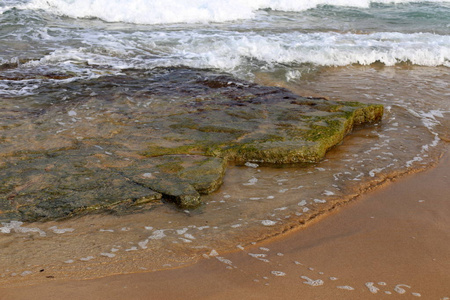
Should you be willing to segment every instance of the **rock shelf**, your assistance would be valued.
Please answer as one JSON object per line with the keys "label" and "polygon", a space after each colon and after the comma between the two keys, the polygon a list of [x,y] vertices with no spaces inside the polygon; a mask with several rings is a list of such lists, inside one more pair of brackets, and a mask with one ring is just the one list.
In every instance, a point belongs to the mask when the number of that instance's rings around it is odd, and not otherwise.
{"label": "rock shelf", "polygon": [[198,207],[202,203],[200,195],[213,192],[220,187],[227,165],[250,162],[264,164],[316,163],[323,159],[327,151],[342,142],[343,138],[356,126],[381,121],[384,108],[380,105],[301,97],[283,88],[262,86],[210,71],[176,68],[155,70],[147,72],[128,70],[123,75],[101,77],[94,80],[69,82],[41,87],[36,95],[24,97],[23,102],[11,104],[7,99],[0,99],[0,220],[42,221],[63,218],[94,211],[128,212],[161,204],[161,200],[170,200],[182,209]]}

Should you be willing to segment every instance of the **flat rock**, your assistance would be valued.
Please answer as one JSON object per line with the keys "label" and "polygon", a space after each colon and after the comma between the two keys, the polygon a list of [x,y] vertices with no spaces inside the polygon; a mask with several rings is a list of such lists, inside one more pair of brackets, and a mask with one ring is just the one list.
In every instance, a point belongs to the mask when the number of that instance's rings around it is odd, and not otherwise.
{"label": "flat rock", "polygon": [[180,69],[158,69],[147,72],[128,70],[124,76],[108,76],[88,81],[79,81],[40,88],[35,95],[25,97],[20,105],[12,105],[6,98],[0,100],[0,219],[29,221],[58,219],[95,211],[127,212],[139,207],[149,207],[160,204],[161,199],[170,200],[182,208],[192,208],[201,205],[201,195],[213,192],[220,187],[228,163],[241,164],[248,162],[268,164],[319,163],[329,149],[341,143],[345,136],[357,125],[381,121],[383,106],[341,101],[331,101],[321,98],[303,98],[283,88],[262,86],[210,71],[178,68]]}

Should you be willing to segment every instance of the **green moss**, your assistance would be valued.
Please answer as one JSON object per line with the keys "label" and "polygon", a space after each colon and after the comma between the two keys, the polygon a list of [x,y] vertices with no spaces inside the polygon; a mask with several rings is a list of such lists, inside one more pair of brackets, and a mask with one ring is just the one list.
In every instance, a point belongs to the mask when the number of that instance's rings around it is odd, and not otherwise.
{"label": "green moss", "polygon": [[142,152],[141,155],[148,157],[154,157],[166,155],[185,154],[201,154],[205,153],[205,146],[201,144],[190,144],[186,145],[183,145],[175,147],[150,146],[148,147],[146,151]]}
{"label": "green moss", "polygon": [[284,113],[279,115],[277,119],[279,121],[300,121],[311,118],[308,116],[303,115],[301,112],[297,111],[293,110],[295,111],[290,111],[284,112]]}
{"label": "green moss", "polygon": [[364,107],[355,111],[354,118],[354,124],[357,125],[365,123],[371,123],[376,122],[381,120],[384,112],[384,109],[382,105],[369,105],[371,106]]}
{"label": "green moss", "polygon": [[334,105],[329,105],[328,109],[326,110],[329,112],[340,112],[341,110],[341,109],[345,106],[341,104],[338,104]]}
{"label": "green moss", "polygon": [[342,111],[342,115],[347,119],[352,119],[354,118],[355,110],[349,109],[344,110]]}
{"label": "green moss", "polygon": [[[30,147],[17,144],[5,134],[0,135],[0,145],[8,144],[12,150],[3,150],[0,155],[8,158],[0,163],[0,217],[15,210],[22,220],[43,220],[93,211],[128,209],[132,206],[153,201],[161,198],[170,199],[183,208],[198,206],[201,202],[199,193],[210,193],[220,186],[227,163],[242,163],[253,161],[265,164],[284,164],[316,162],[321,160],[329,149],[340,143],[355,125],[381,121],[383,106],[348,102],[331,101],[321,98],[303,98],[283,89],[252,84],[237,85],[227,76],[220,76],[204,81],[205,75],[199,71],[163,71],[176,73],[174,78],[145,81],[149,87],[139,100],[151,98],[151,107],[142,106],[135,110],[134,105],[125,100],[122,94],[109,97],[104,111],[109,111],[92,121],[98,130],[89,131],[85,139],[71,143],[62,138],[60,148],[50,129],[54,115],[42,116],[33,121],[32,135],[37,144]],[[55,147],[54,152],[37,150],[42,142],[43,148]],[[77,123],[71,132],[82,132],[84,127],[77,127]],[[94,108],[101,99],[92,99],[96,101],[88,104]],[[76,140],[67,130],[63,135]],[[56,108],[47,112],[61,112]],[[62,113],[67,115],[67,106]],[[185,72],[192,74],[185,78]]]}
{"label": "green moss", "polygon": [[175,135],[169,135],[162,137],[163,139],[167,141],[178,142],[186,142],[187,140],[188,139],[181,137],[183,136],[177,135],[173,134]]}
{"label": "green moss", "polygon": [[241,135],[247,132],[245,130],[221,126],[214,126],[210,125],[208,126],[202,126],[198,128],[199,131],[204,132],[223,133],[229,133],[235,135]]}
{"label": "green moss", "polygon": [[241,119],[247,120],[262,119],[267,118],[267,117],[264,112],[265,111],[259,110],[248,110],[250,111],[242,110],[235,110],[231,111],[226,111],[226,113],[230,116],[235,117]]}
{"label": "green moss", "polygon": [[[259,143],[270,142],[282,141],[286,140],[286,136],[281,131],[280,134],[261,133],[257,133],[251,134],[242,139],[238,140],[240,141],[235,143],[237,144]],[[234,144],[230,145],[233,146]]]}
{"label": "green moss", "polygon": [[287,135],[292,139],[299,139],[304,138],[308,131],[304,129],[295,128],[291,128],[286,130]]}
{"label": "green moss", "polygon": [[181,165],[182,162],[180,161],[176,162],[170,162],[158,165],[157,164],[157,168],[164,172],[174,174],[179,172],[183,170],[183,168]]}
{"label": "green moss", "polygon": [[333,136],[337,134],[339,135],[343,135],[345,134],[342,122],[341,122],[337,120],[327,120],[326,122],[327,126],[313,125],[312,125],[310,130],[306,132],[305,133],[303,137],[307,140],[310,141],[315,141],[326,140]]}
{"label": "green moss", "polygon": [[283,136],[274,134],[267,134],[260,137],[257,142],[262,143],[269,142],[284,141],[287,139]]}
{"label": "green moss", "polygon": [[175,129],[196,129],[199,127],[197,123],[193,122],[193,121],[188,119],[183,122],[181,122],[174,124],[169,125],[170,128]]}

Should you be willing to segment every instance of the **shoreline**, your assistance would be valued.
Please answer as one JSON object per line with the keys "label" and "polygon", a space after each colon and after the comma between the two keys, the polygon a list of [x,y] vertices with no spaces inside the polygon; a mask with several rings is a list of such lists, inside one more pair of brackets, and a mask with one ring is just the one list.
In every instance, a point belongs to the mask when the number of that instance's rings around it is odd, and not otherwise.
{"label": "shoreline", "polygon": [[[450,172],[450,71],[450,45],[449,8],[445,3],[425,0],[355,6],[349,1],[325,6],[303,1],[241,5],[244,11],[232,4],[209,1],[205,4],[174,2],[174,7],[136,1],[111,3],[107,12],[75,0],[69,15],[63,13],[64,0],[53,0],[52,8],[36,0],[8,0],[0,3],[2,37],[0,67],[0,300],[45,299],[298,299],[450,299]],[[185,9],[173,14],[175,5]]]}
{"label": "shoreline", "polygon": [[446,151],[436,166],[415,174],[407,174],[389,183],[380,186],[328,214],[325,218],[319,217],[320,222],[312,221],[306,226],[256,244],[241,251],[224,254],[211,253],[209,259],[204,259],[192,265],[176,269],[153,272],[111,276],[88,280],[57,281],[31,286],[0,289],[0,299],[26,299],[32,295],[34,299],[50,299],[57,298],[76,299],[88,295],[93,299],[121,299],[125,296],[134,299],[146,299],[150,296],[167,299],[272,299],[276,297],[290,298],[300,294],[306,299],[332,299],[338,296],[343,299],[359,299],[363,297],[384,298],[406,298],[445,299],[450,296],[450,290],[445,283],[450,281],[450,256],[446,250],[450,244],[450,221],[444,217],[450,213],[450,203],[446,203],[445,195],[450,195],[448,167],[450,163],[449,147],[445,145]]}

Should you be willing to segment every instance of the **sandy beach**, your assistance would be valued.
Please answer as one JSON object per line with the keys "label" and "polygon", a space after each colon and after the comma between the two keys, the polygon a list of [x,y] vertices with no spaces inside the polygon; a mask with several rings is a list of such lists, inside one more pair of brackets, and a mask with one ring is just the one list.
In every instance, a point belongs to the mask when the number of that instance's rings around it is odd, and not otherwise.
{"label": "sandy beach", "polygon": [[450,300],[450,100],[450,0],[316,0],[274,0],[192,1],[110,0],[106,8],[104,0],[0,0],[0,300],[45,299],[435,299]]}
{"label": "sandy beach", "polygon": [[450,218],[450,204],[448,196],[450,192],[450,156],[448,150],[437,166],[420,173],[407,175],[385,184],[309,226],[232,253],[211,253],[208,258],[184,268],[156,272],[121,275],[82,281],[51,281],[40,285],[0,289],[0,300],[32,299],[245,299],[416,299],[449,299],[450,295]]}

